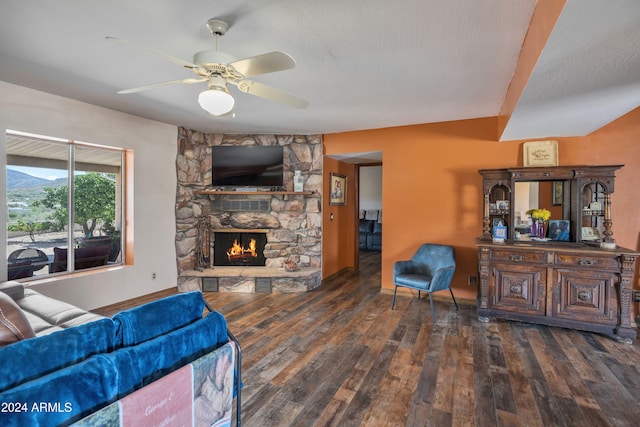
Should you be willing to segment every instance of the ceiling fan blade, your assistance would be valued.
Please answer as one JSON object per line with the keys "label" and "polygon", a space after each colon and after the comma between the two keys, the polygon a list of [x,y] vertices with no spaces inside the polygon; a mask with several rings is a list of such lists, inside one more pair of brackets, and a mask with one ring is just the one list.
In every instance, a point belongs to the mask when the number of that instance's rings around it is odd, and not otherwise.
{"label": "ceiling fan blade", "polygon": [[148,48],[129,41],[113,37],[107,36],[106,39],[110,41],[141,52],[147,54],[155,56],[160,58],[177,64],[187,68],[192,69],[198,68],[197,65],[169,55]]}
{"label": "ceiling fan blade", "polygon": [[295,67],[296,64],[294,59],[290,56],[282,52],[277,51],[235,61],[229,64],[246,77],[250,77],[263,74],[290,69]]}
{"label": "ceiling fan blade", "polygon": [[278,89],[261,83],[249,80],[241,80],[239,83],[231,82],[238,86],[239,90],[243,92],[287,105],[297,108],[304,108],[308,106],[308,101]]}
{"label": "ceiling fan blade", "polygon": [[127,94],[139,92],[154,89],[159,87],[176,85],[181,84],[191,84],[208,81],[206,78],[192,78],[188,79],[185,79],[169,81],[153,84],[143,86],[129,89],[123,90],[116,92],[119,94]]}

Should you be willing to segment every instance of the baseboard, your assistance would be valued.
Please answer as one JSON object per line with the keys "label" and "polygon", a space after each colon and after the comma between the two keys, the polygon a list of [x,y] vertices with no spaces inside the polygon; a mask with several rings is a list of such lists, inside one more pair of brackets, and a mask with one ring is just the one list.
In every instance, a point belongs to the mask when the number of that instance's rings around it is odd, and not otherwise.
{"label": "baseboard", "polygon": [[176,294],[178,292],[177,287],[174,286],[163,290],[154,292],[137,297],[132,298],[116,303],[90,310],[93,313],[99,314],[103,316],[110,317],[114,314],[123,310],[129,309],[143,304]]}
{"label": "baseboard", "polygon": [[326,277],[321,280],[326,281],[331,280],[339,276],[349,272],[354,272],[354,268],[352,267],[346,267]]}

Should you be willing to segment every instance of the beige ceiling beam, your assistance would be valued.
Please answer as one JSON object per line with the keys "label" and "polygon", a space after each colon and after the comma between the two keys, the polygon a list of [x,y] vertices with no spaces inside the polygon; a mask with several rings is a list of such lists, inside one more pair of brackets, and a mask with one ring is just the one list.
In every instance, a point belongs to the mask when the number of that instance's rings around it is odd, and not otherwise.
{"label": "beige ceiling beam", "polygon": [[501,140],[503,134],[509,120],[520,98],[553,29],[565,5],[566,0],[538,0],[537,4],[533,13],[529,27],[522,46],[515,70],[503,102],[498,118],[498,140]]}

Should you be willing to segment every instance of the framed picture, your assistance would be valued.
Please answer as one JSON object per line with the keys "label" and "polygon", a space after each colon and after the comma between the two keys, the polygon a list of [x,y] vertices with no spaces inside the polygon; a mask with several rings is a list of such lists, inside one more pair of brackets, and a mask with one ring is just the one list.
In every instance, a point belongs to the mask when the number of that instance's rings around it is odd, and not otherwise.
{"label": "framed picture", "polygon": [[537,166],[541,167],[546,166],[558,166],[558,160],[557,141],[553,140],[548,141],[535,141],[525,142],[523,145],[523,165],[526,167],[533,167]]}
{"label": "framed picture", "polygon": [[547,237],[552,240],[561,241],[570,241],[570,220],[549,220],[547,232]]}
{"label": "framed picture", "polygon": [[602,211],[602,204],[599,202],[593,202],[589,204],[589,209],[593,211]]}
{"label": "framed picture", "polygon": [[509,201],[507,200],[497,200],[496,203],[496,207],[498,211],[504,211],[509,209]]}
{"label": "framed picture", "polygon": [[507,238],[507,227],[503,225],[497,225],[493,227],[493,233],[492,240],[495,242],[504,242]]}
{"label": "framed picture", "polygon": [[582,240],[585,241],[593,241],[600,240],[600,235],[598,229],[594,227],[582,227],[581,231],[582,235]]}
{"label": "framed picture", "polygon": [[552,192],[552,205],[562,205],[563,199],[563,181],[553,181]]}
{"label": "framed picture", "polygon": [[330,205],[346,205],[346,176],[334,173],[330,173]]}

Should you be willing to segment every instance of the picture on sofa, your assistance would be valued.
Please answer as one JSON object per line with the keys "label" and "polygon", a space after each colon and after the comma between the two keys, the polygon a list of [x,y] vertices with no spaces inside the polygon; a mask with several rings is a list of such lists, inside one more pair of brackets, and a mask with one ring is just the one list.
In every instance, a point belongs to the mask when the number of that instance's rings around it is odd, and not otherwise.
{"label": "picture on sofa", "polygon": [[233,379],[234,354],[231,344],[219,348],[218,352],[206,358],[199,359],[193,363],[194,409],[194,416],[196,425],[225,425],[230,423],[232,412],[232,402],[228,397],[232,395]]}
{"label": "picture on sofa", "polygon": [[78,427],[112,425],[185,425],[230,426],[232,418],[234,367],[234,356],[233,344],[227,343],[215,352],[206,355],[110,405],[73,424]]}

